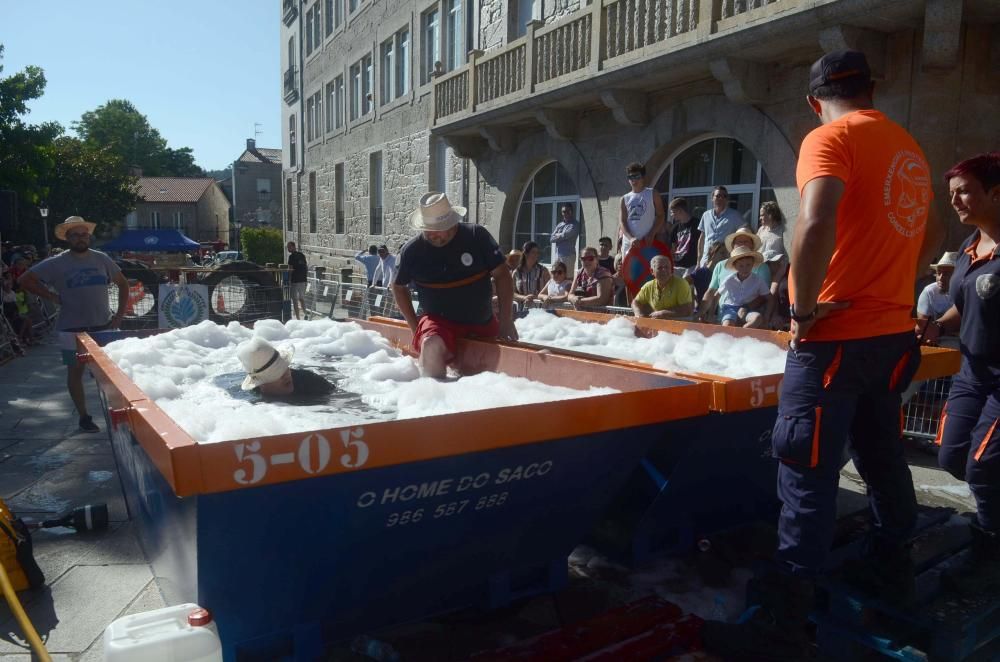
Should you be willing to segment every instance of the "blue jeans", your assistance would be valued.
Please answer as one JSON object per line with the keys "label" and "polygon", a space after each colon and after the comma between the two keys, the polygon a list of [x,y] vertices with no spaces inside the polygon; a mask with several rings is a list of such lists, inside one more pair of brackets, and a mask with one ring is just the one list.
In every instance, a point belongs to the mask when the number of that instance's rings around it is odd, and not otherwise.
{"label": "blue jeans", "polygon": [[783,507],[778,522],[779,542],[777,557],[793,574],[814,575],[821,571],[832,544],[836,518],[836,502],[843,451],[847,444],[861,478],[867,483],[876,535],[890,545],[905,542],[916,522],[916,497],[901,441],[901,396],[919,365],[921,353],[912,332],[856,340],[805,342],[788,352],[777,418],[772,434],[773,454],[780,460],[777,491]]}

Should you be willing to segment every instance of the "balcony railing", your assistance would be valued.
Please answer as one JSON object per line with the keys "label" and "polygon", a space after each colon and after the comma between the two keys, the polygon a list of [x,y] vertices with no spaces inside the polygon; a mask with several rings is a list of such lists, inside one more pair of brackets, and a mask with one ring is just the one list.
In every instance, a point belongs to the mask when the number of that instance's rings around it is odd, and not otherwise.
{"label": "balcony railing", "polygon": [[292,21],[296,18],[298,12],[297,7],[297,0],[283,0],[282,7],[283,17],[283,21],[286,26],[289,26]]}
{"label": "balcony railing", "polygon": [[283,79],[284,87],[284,99],[289,105],[298,99],[298,92],[297,69],[295,66],[290,66],[284,73]]}
{"label": "balcony railing", "polygon": [[529,23],[524,36],[488,53],[472,51],[468,64],[436,79],[434,83],[434,123],[454,115],[490,109],[538,91],[545,91],[593,76],[603,71],[620,68],[690,45],[719,31],[733,28],[776,12],[794,9],[809,2],[805,0],[594,0],[591,4],[548,25],[535,21]]}
{"label": "balcony railing", "polygon": [[271,195],[270,191],[262,190],[257,192],[258,202],[271,202]]}

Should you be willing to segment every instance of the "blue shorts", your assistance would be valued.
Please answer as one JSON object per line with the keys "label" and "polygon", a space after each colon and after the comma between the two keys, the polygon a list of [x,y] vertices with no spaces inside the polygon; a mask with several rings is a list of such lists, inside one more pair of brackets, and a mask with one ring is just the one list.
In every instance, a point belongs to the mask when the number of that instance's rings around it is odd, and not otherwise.
{"label": "blue shorts", "polygon": [[730,321],[739,321],[738,312],[742,306],[729,304],[721,304],[719,311],[719,321],[722,322],[729,320]]}

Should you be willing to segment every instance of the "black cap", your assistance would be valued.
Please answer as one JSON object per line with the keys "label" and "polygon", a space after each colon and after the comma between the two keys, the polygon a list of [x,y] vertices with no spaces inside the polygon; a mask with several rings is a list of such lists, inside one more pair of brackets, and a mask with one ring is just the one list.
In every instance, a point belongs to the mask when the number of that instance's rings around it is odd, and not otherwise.
{"label": "black cap", "polygon": [[812,64],[810,71],[810,77],[809,90],[811,94],[821,87],[831,83],[857,77],[869,83],[871,78],[871,72],[866,57],[862,52],[849,50],[830,52]]}

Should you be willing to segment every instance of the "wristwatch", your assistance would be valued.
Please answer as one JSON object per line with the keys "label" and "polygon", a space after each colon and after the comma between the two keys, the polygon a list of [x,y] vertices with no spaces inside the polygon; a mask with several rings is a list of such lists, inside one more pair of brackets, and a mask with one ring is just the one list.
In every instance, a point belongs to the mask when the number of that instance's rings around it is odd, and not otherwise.
{"label": "wristwatch", "polygon": [[790,318],[797,323],[801,323],[811,321],[816,318],[818,310],[818,305],[815,305],[810,313],[806,315],[798,315],[793,304],[791,304],[789,310]]}

